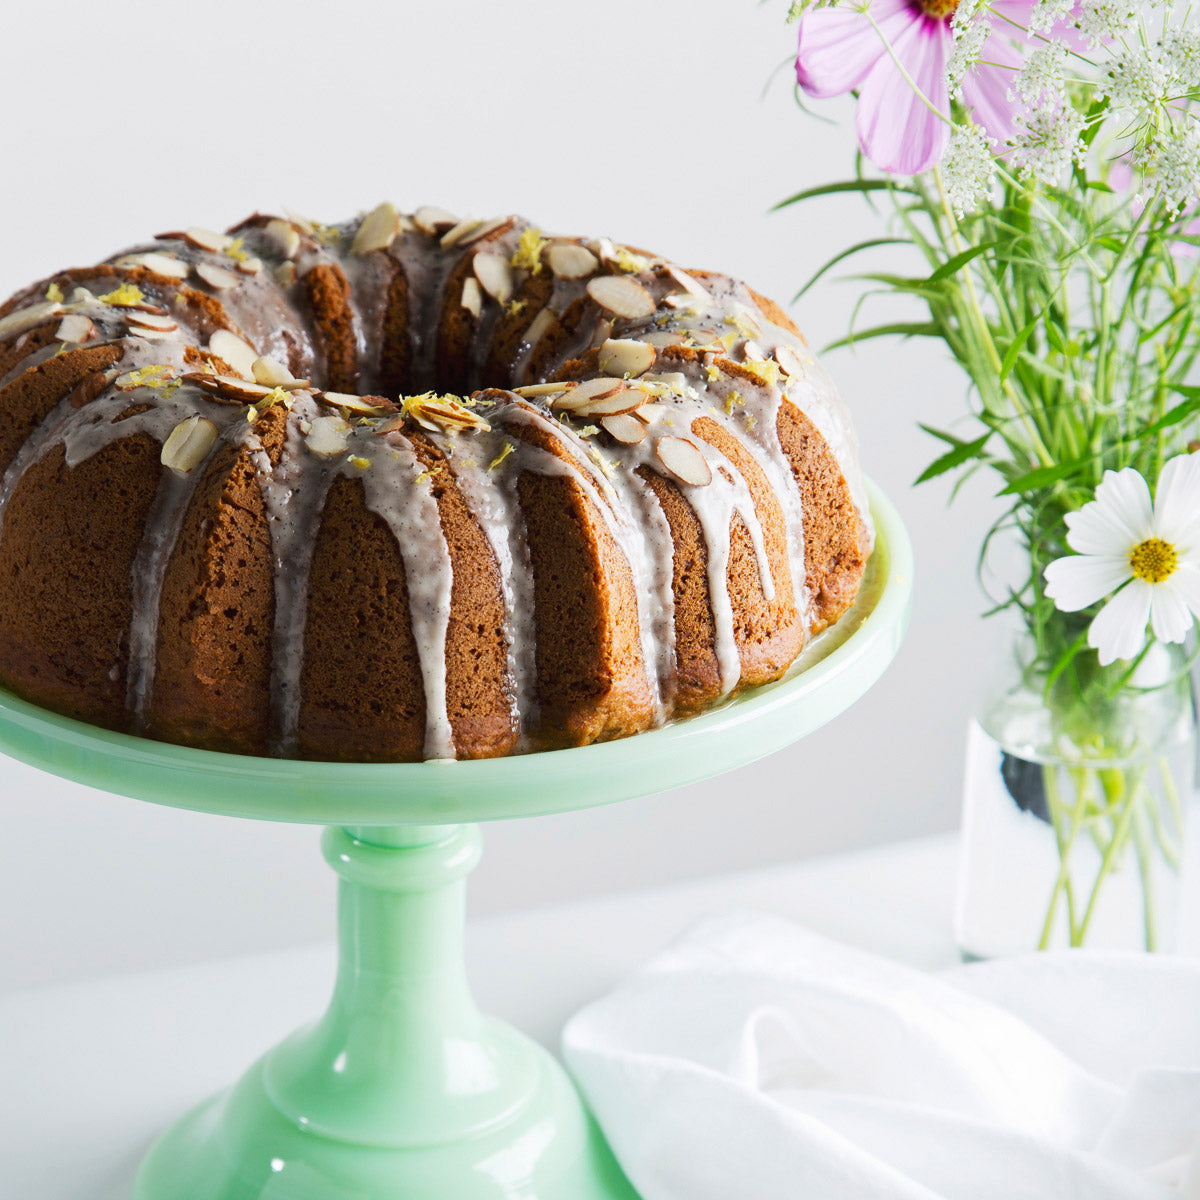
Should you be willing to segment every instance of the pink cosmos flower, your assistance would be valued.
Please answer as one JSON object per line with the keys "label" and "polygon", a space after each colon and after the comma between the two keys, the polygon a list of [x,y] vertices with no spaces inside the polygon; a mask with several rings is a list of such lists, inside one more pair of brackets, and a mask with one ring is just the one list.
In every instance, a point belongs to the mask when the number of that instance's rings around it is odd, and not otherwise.
{"label": "pink cosmos flower", "polygon": [[[807,13],[800,21],[796,68],[799,85],[811,96],[824,99],[858,89],[857,134],[862,151],[877,167],[896,174],[916,175],[940,161],[950,137],[950,99],[947,67],[954,41],[951,23],[959,0],[870,0],[868,11],[857,7],[823,8]],[[979,59],[963,80],[963,102],[991,139],[1003,145],[1013,133],[1017,107],[1006,95],[1014,72],[1022,66],[1022,55],[1013,38],[1024,38],[1036,0],[990,0],[989,11],[981,17],[991,25]]]}

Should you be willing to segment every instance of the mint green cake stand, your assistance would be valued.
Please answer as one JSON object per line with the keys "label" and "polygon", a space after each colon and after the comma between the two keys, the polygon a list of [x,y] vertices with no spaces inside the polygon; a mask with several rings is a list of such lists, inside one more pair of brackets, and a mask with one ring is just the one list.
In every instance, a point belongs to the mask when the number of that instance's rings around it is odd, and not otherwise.
{"label": "mint green cake stand", "polygon": [[651,794],[743,766],[813,731],[858,699],[881,674],[897,650],[906,623],[911,589],[911,547],[895,512],[877,489],[871,491],[878,540],[865,585],[851,614],[810,646],[792,673],[703,715],[623,740],[576,749],[485,761],[407,764],[343,764],[262,759],[200,751],[109,732],[51,714],[0,691],[0,751],[52,773],[119,794],[182,808],[249,818],[325,824],[323,855],[339,876],[339,970],[329,1011],[264,1055],[234,1087],[205,1102],[170,1128],[149,1151],[134,1182],[134,1200],[612,1200],[635,1196],[559,1064],[542,1047],[476,1009],[467,986],[463,954],[465,880],[481,853],[477,821],[561,812]]}

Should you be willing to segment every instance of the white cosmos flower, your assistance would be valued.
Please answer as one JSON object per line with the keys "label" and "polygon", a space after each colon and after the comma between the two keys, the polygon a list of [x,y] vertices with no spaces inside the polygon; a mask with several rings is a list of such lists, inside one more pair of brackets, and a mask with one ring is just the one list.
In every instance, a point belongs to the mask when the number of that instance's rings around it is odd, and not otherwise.
{"label": "white cosmos flower", "polygon": [[1057,559],[1045,568],[1046,593],[1061,611],[1083,610],[1115,592],[1090,625],[1088,639],[1102,665],[1136,656],[1144,646],[1147,621],[1158,641],[1182,642],[1200,614],[1200,453],[1175,456],[1162,468],[1153,505],[1145,478],[1133,468],[1106,472],[1093,500],[1066,517],[1068,545],[1078,554]]}

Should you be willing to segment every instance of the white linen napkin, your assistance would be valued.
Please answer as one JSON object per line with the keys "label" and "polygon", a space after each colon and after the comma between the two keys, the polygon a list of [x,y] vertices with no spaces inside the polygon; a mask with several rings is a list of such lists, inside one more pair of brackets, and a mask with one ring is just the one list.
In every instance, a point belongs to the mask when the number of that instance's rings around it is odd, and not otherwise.
{"label": "white linen napkin", "polygon": [[1200,1144],[1200,960],[1068,950],[961,967],[934,976],[843,946],[775,917],[740,914],[707,921],[616,989],[572,1018],[563,1034],[564,1055],[622,1166],[643,1200],[1176,1200],[1200,1196],[1200,1166],[1192,1162]]}

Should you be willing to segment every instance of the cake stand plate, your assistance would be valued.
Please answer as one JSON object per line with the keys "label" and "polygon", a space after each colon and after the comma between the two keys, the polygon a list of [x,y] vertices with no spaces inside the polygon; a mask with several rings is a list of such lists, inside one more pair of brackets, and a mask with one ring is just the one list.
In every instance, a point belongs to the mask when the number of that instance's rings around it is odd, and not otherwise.
{"label": "cake stand plate", "polygon": [[332,1000],[325,1015],[269,1051],[233,1086],[178,1121],[150,1150],[135,1180],[134,1200],[618,1200],[635,1196],[565,1074],[552,1055],[506,1025],[479,1013],[467,987],[463,950],[466,877],[480,856],[478,821],[563,812],[667,790],[744,765],[813,731],[861,697],[893,659],[907,623],[912,574],[911,546],[893,507],[875,487],[869,489],[878,540],[856,605],[833,629],[815,639],[788,675],[699,716],[616,742],[485,761],[405,764],[348,764],[265,759],[195,750],[106,731],[47,712],[0,690],[0,753],[97,788],[157,803],[232,816],[324,824],[323,855],[339,876],[339,965]]}

